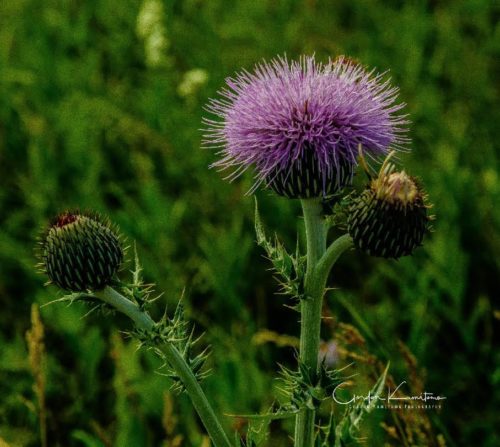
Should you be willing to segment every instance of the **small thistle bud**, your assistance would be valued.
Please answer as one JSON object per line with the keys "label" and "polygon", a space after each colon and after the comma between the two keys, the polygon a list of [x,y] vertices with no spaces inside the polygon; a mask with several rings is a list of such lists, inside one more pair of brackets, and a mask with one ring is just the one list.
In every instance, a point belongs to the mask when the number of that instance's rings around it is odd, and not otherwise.
{"label": "small thistle bud", "polygon": [[367,189],[352,202],[348,218],[348,230],[357,248],[373,256],[388,258],[397,258],[411,254],[415,248],[421,245],[424,235],[428,229],[430,218],[427,214],[426,196],[419,185],[415,178],[411,177],[404,172],[394,172],[395,166],[387,162],[388,156],[377,178],[373,179]]}
{"label": "small thistle bud", "polygon": [[89,290],[100,290],[110,283],[123,260],[123,250],[119,237],[106,221],[94,214],[65,212],[56,217],[44,235],[41,245],[42,266],[50,281],[65,290],[76,292],[81,292]]}

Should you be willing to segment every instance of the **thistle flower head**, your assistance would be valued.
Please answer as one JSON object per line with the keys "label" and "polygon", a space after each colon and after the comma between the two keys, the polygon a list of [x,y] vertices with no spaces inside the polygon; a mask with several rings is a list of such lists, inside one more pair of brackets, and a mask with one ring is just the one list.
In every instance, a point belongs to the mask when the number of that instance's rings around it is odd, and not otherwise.
{"label": "thistle flower head", "polygon": [[207,127],[204,140],[206,146],[219,148],[222,158],[213,165],[223,169],[234,168],[228,178],[233,179],[251,166],[255,167],[256,186],[263,182],[282,196],[306,198],[334,194],[350,182],[355,168],[358,145],[362,145],[366,154],[375,157],[387,154],[389,146],[401,149],[406,142],[405,117],[397,114],[405,105],[396,103],[398,90],[373,71],[367,72],[362,66],[343,57],[321,64],[313,57],[303,57],[297,62],[289,62],[285,57],[258,65],[253,73],[245,71],[227,80],[227,87],[219,92],[222,98],[210,101],[207,109],[222,120],[204,120]]}
{"label": "thistle flower head", "polygon": [[419,189],[414,179],[406,174],[404,170],[400,172],[394,172],[380,176],[373,180],[371,184],[371,188],[375,193],[377,199],[383,200],[394,205],[401,207],[412,206],[417,200],[420,193]]}
{"label": "thistle flower head", "polygon": [[40,249],[41,266],[43,271],[49,277],[50,281],[63,289],[74,292],[82,292],[90,290],[100,290],[110,283],[122,262],[124,254],[119,235],[113,230],[108,222],[95,214],[75,212],[64,212],[56,217],[49,226],[42,237]]}
{"label": "thistle flower head", "polygon": [[405,171],[397,172],[394,165],[388,161],[392,152],[382,166],[380,172],[377,177],[373,179],[363,193],[353,201],[348,218],[348,230],[357,248],[371,255],[388,258],[397,258],[411,254],[422,242],[424,236],[429,227],[430,218],[427,214],[428,205],[426,203],[427,197],[416,179],[408,175]]}

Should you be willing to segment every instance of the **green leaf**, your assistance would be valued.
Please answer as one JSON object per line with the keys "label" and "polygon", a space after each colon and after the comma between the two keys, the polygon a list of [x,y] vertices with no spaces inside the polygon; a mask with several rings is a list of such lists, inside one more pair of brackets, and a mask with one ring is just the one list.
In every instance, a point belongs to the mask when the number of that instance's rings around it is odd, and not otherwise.
{"label": "green leaf", "polygon": [[267,240],[258,209],[258,202],[256,196],[255,199],[255,229],[257,238],[257,242],[259,246],[264,246],[268,244]]}
{"label": "green leaf", "polygon": [[[269,427],[272,421],[277,420],[285,419],[293,417],[297,414],[297,411],[290,411],[278,409],[277,411],[273,411],[272,406],[268,413],[260,414],[238,415],[228,415],[226,416],[235,417],[241,419],[245,419],[249,421],[244,447],[258,447],[268,440],[269,432]],[[241,443],[236,445],[242,445]]]}
{"label": "green leaf", "polygon": [[266,236],[262,222],[259,213],[257,199],[255,199],[255,229],[257,237],[257,242],[266,252],[273,265],[273,270],[277,275],[277,279],[281,287],[281,293],[288,295],[296,299],[303,299],[303,286],[306,267],[306,261],[304,256],[301,256],[297,247],[295,256],[289,254],[283,244],[282,244],[275,235],[274,240],[269,240]]}
{"label": "green leaf", "polygon": [[357,404],[349,407],[335,429],[335,447],[342,447],[348,442],[357,440],[356,436],[359,431],[362,420],[368,414],[375,408],[378,398],[382,394],[390,364],[389,362],[384,371],[370,391],[370,395],[374,397],[367,403]]}
{"label": "green leaf", "polygon": [[72,438],[79,441],[86,447],[104,447],[104,444],[93,436],[82,430],[76,430],[72,432]]}

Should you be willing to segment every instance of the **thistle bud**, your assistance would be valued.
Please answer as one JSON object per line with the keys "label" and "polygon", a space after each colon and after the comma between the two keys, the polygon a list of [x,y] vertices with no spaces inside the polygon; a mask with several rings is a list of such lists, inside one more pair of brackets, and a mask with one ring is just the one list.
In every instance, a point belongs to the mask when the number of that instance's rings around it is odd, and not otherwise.
{"label": "thistle bud", "polygon": [[415,178],[411,177],[404,172],[394,172],[395,167],[386,160],[377,178],[373,179],[365,191],[354,200],[350,208],[348,220],[348,230],[357,248],[373,256],[388,258],[397,258],[411,254],[415,248],[421,245],[424,235],[428,229],[430,218],[427,214],[426,196],[419,185]]}
{"label": "thistle bud", "polygon": [[51,282],[68,291],[79,292],[102,289],[109,284],[123,261],[123,251],[118,234],[111,228],[108,222],[93,214],[65,212],[56,217],[46,232],[41,243],[41,254],[43,271],[48,275]]}

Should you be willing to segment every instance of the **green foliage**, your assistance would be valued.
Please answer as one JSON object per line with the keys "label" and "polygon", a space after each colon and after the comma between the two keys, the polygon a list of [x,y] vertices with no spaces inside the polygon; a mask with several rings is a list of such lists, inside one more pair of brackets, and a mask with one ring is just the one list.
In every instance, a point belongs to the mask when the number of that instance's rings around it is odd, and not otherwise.
{"label": "green foliage", "polygon": [[190,329],[189,325],[184,316],[184,308],[181,300],[179,302],[172,317],[168,317],[166,311],[161,319],[156,323],[151,331],[145,331],[137,328],[133,336],[141,341],[141,346],[152,349],[159,357],[163,359],[164,363],[161,367],[161,373],[173,381],[172,389],[180,393],[185,390],[184,385],[174,369],[169,365],[168,361],[160,347],[162,345],[169,344],[175,347],[179,352],[197,379],[201,382],[210,372],[202,369],[209,355],[209,348],[207,347],[197,354],[193,354],[193,347],[200,340],[193,338],[194,332],[194,328]]}
{"label": "green foliage", "polygon": [[[383,373],[376,382],[369,394],[372,399],[367,402],[358,403],[355,405],[349,406],[342,418],[336,425],[333,425],[333,417],[331,420],[330,427],[334,426],[335,438],[335,447],[341,447],[358,440],[357,435],[361,429],[360,425],[362,421],[376,406],[379,398],[381,398],[385,387],[386,379],[389,366],[388,364]],[[325,438],[328,440],[330,433],[332,430],[328,427]],[[331,444],[324,444],[325,446],[334,444]]]}
{"label": "green foliage", "polygon": [[297,301],[304,298],[304,279],[306,267],[306,263],[305,256],[300,256],[298,244],[295,255],[290,255],[275,234],[274,242],[267,239],[259,213],[257,199],[255,201],[255,230],[257,238],[257,244],[265,249],[268,259],[273,263],[273,270],[277,277],[282,293],[291,297]]}
{"label": "green foliage", "polygon": [[287,398],[288,401],[285,407],[294,411],[306,409],[317,410],[323,401],[330,399],[335,388],[341,381],[338,371],[327,367],[324,361],[320,364],[319,371],[313,371],[307,366],[299,361],[299,366],[297,371],[289,369],[285,367],[281,367],[281,379],[283,384],[281,389]]}
{"label": "green foliage", "polygon": [[296,415],[296,411],[288,411],[281,408],[275,409],[273,405],[261,414],[251,415],[233,415],[233,417],[248,421],[248,425],[244,439],[242,437],[236,436],[235,441],[235,447],[239,447],[243,446],[248,447],[257,447],[265,445],[269,441],[270,431],[270,426],[272,422],[287,419],[294,418]]}
{"label": "green foliage", "polygon": [[[345,53],[383,71],[388,69],[409,108],[413,152],[402,157],[406,170],[420,177],[435,207],[434,231],[412,257],[395,262],[345,254],[332,274],[332,312],[338,321],[351,322],[363,332],[374,355],[391,360],[391,373],[403,381],[408,373],[396,347],[398,338],[407,343],[425,374],[425,388],[448,396],[441,413],[428,413],[449,445],[496,446],[498,426],[495,416],[500,404],[497,285],[500,272],[500,208],[497,63],[500,51],[497,6],[488,0],[386,2],[367,0],[361,2],[317,0],[164,1],[151,29],[138,24],[149,1],[117,1],[21,0],[0,2],[0,305],[0,438],[13,445],[39,446],[35,398],[24,338],[32,302],[46,303],[57,297],[55,289],[42,289],[43,277],[34,272],[33,244],[38,233],[50,217],[67,208],[94,209],[108,215],[140,249],[145,284],[154,283],[168,294],[149,306],[152,314],[160,317],[166,301],[171,307],[186,286],[185,311],[214,348],[208,366],[216,372],[203,383],[219,412],[247,414],[266,411],[272,403],[276,361],[290,367],[295,361],[292,349],[255,345],[253,336],[259,328],[297,336],[297,313],[285,309],[260,248],[253,246],[252,200],[244,195],[252,185],[251,173],[230,185],[207,166],[214,161],[213,153],[200,149],[200,125],[204,104],[234,71],[284,52],[291,57],[315,52],[319,60]],[[178,422],[167,436],[162,423],[168,379],[154,373],[160,365],[159,359],[116,334],[124,319],[93,314],[81,319],[92,307],[79,302],[71,306],[53,305],[41,309],[47,355],[47,419],[49,446],[108,445],[157,445],[180,434],[184,446],[202,446],[204,434],[187,399],[175,398],[172,410]],[[283,248],[296,246],[298,204],[259,191],[260,212],[266,225],[280,236]],[[363,422],[360,437],[370,434],[374,446],[393,442],[379,423],[391,415],[374,411]],[[288,446],[292,427],[288,419],[271,422],[267,445]],[[247,429],[227,417],[227,426],[245,437]],[[160,46],[152,46],[151,34],[159,26]],[[337,337],[336,325],[328,336]]]}

